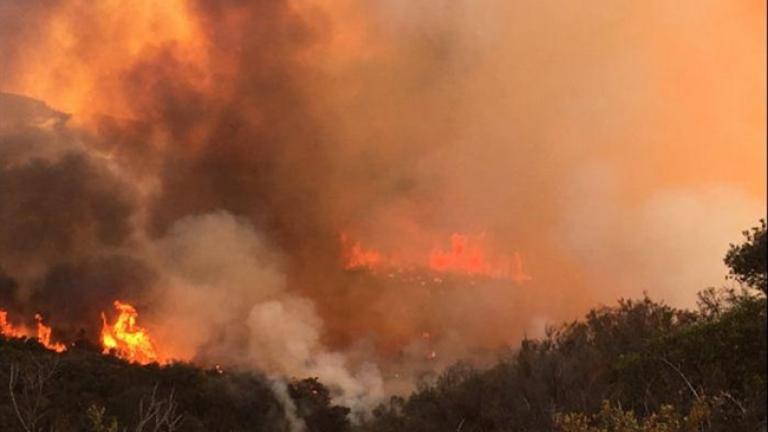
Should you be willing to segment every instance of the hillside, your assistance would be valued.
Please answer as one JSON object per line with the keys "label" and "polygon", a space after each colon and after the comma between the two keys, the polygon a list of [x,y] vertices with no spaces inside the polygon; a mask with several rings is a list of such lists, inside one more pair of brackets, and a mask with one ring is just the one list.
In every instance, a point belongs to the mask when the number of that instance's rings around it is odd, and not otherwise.
{"label": "hillside", "polygon": [[[174,430],[183,431],[277,431],[290,430],[291,414],[286,414],[286,406],[296,410],[295,415],[313,431],[342,431],[348,427],[347,409],[331,405],[327,388],[313,379],[291,382],[282,388],[261,375],[244,372],[225,372],[215,369],[207,370],[184,364],[138,366],[81,346],[60,354],[46,350],[34,340],[0,340],[0,379],[3,384],[0,393],[0,431],[40,430],[77,431],[141,430],[146,431]],[[9,380],[11,371],[18,371],[11,387],[22,417],[28,427],[22,429],[9,390]],[[150,423],[142,429],[137,426],[147,419]],[[178,418],[174,428],[166,424]],[[120,429],[109,429],[114,422]]]}
{"label": "hillside", "polygon": [[696,310],[677,309],[649,299],[622,300],[615,306],[594,308],[582,319],[550,329],[545,338],[524,340],[518,349],[489,369],[479,370],[466,363],[456,364],[432,380],[424,380],[408,398],[395,397],[372,410],[365,420],[352,426],[348,408],[332,404],[330,391],[314,377],[283,383],[254,373],[200,368],[187,364],[141,366],[104,354],[83,340],[61,354],[46,349],[34,339],[0,339],[0,400],[0,431],[248,431],[342,431],[354,429],[361,432],[436,431],[525,431],[558,430],[565,432],[630,431],[751,431],[766,430],[766,368],[765,223],[746,235],[745,243],[732,247],[725,259],[731,270],[730,277],[745,284],[741,289],[702,290]]}

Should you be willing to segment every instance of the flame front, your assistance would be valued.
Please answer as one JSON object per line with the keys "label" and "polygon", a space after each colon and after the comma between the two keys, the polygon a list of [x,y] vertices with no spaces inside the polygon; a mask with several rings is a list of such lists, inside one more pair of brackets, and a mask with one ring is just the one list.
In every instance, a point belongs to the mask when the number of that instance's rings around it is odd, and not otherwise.
{"label": "flame front", "polygon": [[351,244],[349,238],[345,233],[340,236],[343,249],[344,259],[344,267],[349,270],[353,269],[364,268],[373,269],[383,263],[383,257],[381,253],[375,250],[363,248],[359,241]]}
{"label": "flame front", "polygon": [[[156,350],[147,330],[137,324],[138,313],[132,305],[115,300],[114,305],[119,315],[111,326],[107,321],[106,316],[102,312],[102,320],[101,343],[105,354],[112,354],[129,361],[144,364],[158,361]],[[62,343],[52,341],[52,328],[44,323],[42,314],[35,314],[35,319],[37,323],[36,335],[33,336],[32,331],[24,327],[18,327],[8,322],[8,312],[0,309],[0,334],[10,338],[35,338],[47,349],[60,353],[66,351],[67,347]]]}
{"label": "flame front", "polygon": [[23,337],[26,336],[22,330],[14,326],[8,322],[7,317],[7,311],[0,310],[0,333],[5,336],[13,338]]}
{"label": "flame front", "polygon": [[439,249],[435,249],[431,252],[429,262],[430,268],[436,271],[464,273],[471,275],[476,274],[486,274],[490,275],[505,272],[501,269],[494,269],[487,260],[485,253],[479,242],[472,242],[469,236],[455,233],[451,235],[451,249],[447,251]]}
{"label": "flame front", "polygon": [[519,284],[533,279],[523,270],[522,259],[519,252],[514,252],[512,257],[501,255],[493,257],[486,254],[485,234],[476,237],[455,233],[451,237],[451,248],[447,251],[437,248],[432,250],[429,261],[429,266],[433,271],[458,273],[470,275],[477,275],[514,280]]}
{"label": "flame front", "polygon": [[43,317],[39,314],[35,314],[35,318],[37,322],[37,338],[40,343],[45,347],[50,350],[57,352],[62,352],[66,350],[66,346],[64,344],[55,342],[51,342],[51,337],[52,331],[51,327],[47,326],[43,323]]}
{"label": "flame front", "polygon": [[[450,237],[451,246],[447,250],[436,246],[428,254],[424,251],[416,253],[389,255],[374,249],[363,247],[359,241],[351,241],[345,233],[340,236],[345,269],[365,269],[373,271],[386,268],[397,269],[404,267],[411,268],[426,268],[434,272],[486,277],[512,280],[519,284],[526,282],[532,279],[524,270],[521,256],[519,252],[514,252],[512,256],[494,253],[489,248],[485,240],[485,234],[473,236],[454,232]],[[407,262],[395,257],[405,256],[416,257]]]}
{"label": "flame front", "polygon": [[118,313],[115,321],[111,326],[107,321],[106,316],[102,313],[103,326],[101,333],[101,343],[105,354],[111,353],[128,361],[144,364],[156,362],[158,358],[154,345],[147,330],[137,324],[138,313],[132,305],[115,300],[114,306]]}
{"label": "flame front", "polygon": [[[60,353],[66,351],[66,347],[63,343],[51,342],[52,328],[44,324],[42,315],[38,313],[34,315],[37,322],[36,340],[47,349]],[[33,338],[31,332],[25,327],[17,327],[7,321],[7,311],[0,310],[0,334],[10,338]]]}

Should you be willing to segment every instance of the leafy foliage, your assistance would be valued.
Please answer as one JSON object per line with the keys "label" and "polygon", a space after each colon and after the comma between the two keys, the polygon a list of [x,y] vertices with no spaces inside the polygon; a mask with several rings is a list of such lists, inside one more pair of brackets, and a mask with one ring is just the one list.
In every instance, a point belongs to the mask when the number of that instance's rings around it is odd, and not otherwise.
{"label": "leafy foliage", "polygon": [[589,313],[585,320],[564,325],[541,340],[525,340],[515,354],[488,370],[477,370],[464,363],[448,369],[435,382],[424,385],[407,399],[395,398],[375,410],[360,430],[371,432],[415,431],[531,431],[559,429],[568,432],[625,431],[756,430],[766,422],[765,396],[766,372],[766,298],[743,294],[727,293],[716,298],[720,312],[716,317],[701,311],[692,312],[675,309],[646,298],[640,301],[622,301],[614,308],[599,308]]}
{"label": "leafy foliage", "polygon": [[710,289],[700,292],[697,310],[680,310],[644,297],[639,300],[620,300],[616,306],[595,308],[582,319],[552,329],[540,340],[525,339],[516,351],[501,358],[495,366],[481,371],[466,363],[457,363],[432,380],[424,381],[408,398],[394,397],[374,409],[361,424],[350,425],[348,408],[332,404],[329,390],[315,378],[293,381],[286,386],[291,413],[268,380],[258,374],[202,369],[186,364],[136,366],[102,354],[84,342],[59,355],[46,350],[32,339],[0,340],[0,383],[8,383],[8,392],[0,391],[0,431],[40,430],[114,432],[140,429],[151,420],[163,431],[295,431],[296,416],[307,432],[490,432],[557,430],[561,432],[641,432],[766,431],[766,366],[768,362],[765,284],[765,223],[747,233],[745,244],[730,247],[726,260],[733,276],[747,286],[742,291]]}
{"label": "leafy foliage", "polygon": [[[745,431],[766,430],[766,300],[764,294],[747,289],[742,291],[707,289],[700,294],[698,311],[676,309],[645,297],[640,300],[620,300],[617,306],[592,309],[583,320],[566,324],[552,330],[541,340],[524,340],[516,353],[500,360],[496,366],[482,371],[463,364],[448,369],[434,382],[424,384],[408,398],[395,398],[375,409],[359,430],[367,432],[508,431],[560,430],[564,432],[657,431],[671,432],[736,430]],[[765,282],[765,222],[761,220],[761,227],[749,231],[745,244],[731,247],[726,260],[736,278],[755,289]]]}
{"label": "leafy foliage", "polygon": [[730,269],[730,276],[752,288],[760,290],[764,293],[768,295],[768,272],[766,268],[768,259],[768,244],[766,241],[766,221],[763,219],[758,227],[754,227],[750,230],[742,232],[745,238],[745,242],[739,245],[731,245],[727,253],[724,261]]}
{"label": "leafy foliage", "polygon": [[706,427],[711,407],[704,401],[696,402],[687,415],[682,415],[670,405],[662,405],[658,413],[654,413],[642,419],[638,419],[633,411],[626,411],[620,406],[612,406],[610,402],[605,401],[600,410],[592,416],[581,413],[557,414],[555,420],[556,429],[561,432],[697,432]]}
{"label": "leafy foliage", "polygon": [[[91,350],[75,347],[60,355],[46,350],[34,340],[16,339],[8,340],[0,338],[0,389],[7,389],[11,364],[34,371],[36,365],[56,360],[55,372],[43,386],[23,389],[20,381],[15,393],[19,404],[24,404],[23,391],[34,394],[40,389],[41,396],[35,418],[37,430],[114,432],[125,430],[136,430],[143,418],[154,422],[170,411],[165,410],[172,402],[180,418],[176,431],[289,431],[284,405],[276,398],[268,381],[262,376],[248,372],[220,372],[216,370],[207,370],[181,363],[164,366],[155,365],[139,366]],[[301,408],[298,414],[310,432],[343,432],[348,409],[332,405],[326,388],[314,378],[311,386],[299,382],[290,384],[292,400]],[[9,392],[0,390],[0,430],[12,432],[24,430],[19,423]]]}
{"label": "leafy foliage", "polygon": [[90,422],[90,430],[94,432],[118,432],[118,427],[117,420],[113,417],[108,420],[105,414],[105,408],[92,405],[87,409],[86,414]]}

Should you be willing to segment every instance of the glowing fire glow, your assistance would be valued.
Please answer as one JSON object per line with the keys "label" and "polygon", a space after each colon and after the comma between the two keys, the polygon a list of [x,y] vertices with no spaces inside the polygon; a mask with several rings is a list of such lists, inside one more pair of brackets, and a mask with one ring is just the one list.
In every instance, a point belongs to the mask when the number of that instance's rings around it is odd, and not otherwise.
{"label": "glowing fire glow", "polygon": [[113,353],[117,356],[126,360],[142,364],[147,364],[158,360],[155,348],[147,330],[137,324],[138,313],[132,305],[115,300],[114,306],[118,313],[117,318],[111,326],[107,321],[106,316],[102,313],[103,325],[101,335],[101,340],[104,354]]}
{"label": "glowing fire glow", "polygon": [[7,317],[7,312],[0,309],[0,333],[8,337],[16,338],[25,336],[24,332],[20,329],[14,326],[8,322]]}
{"label": "glowing fire glow", "polygon": [[[102,320],[101,343],[105,354],[111,353],[129,361],[144,364],[158,361],[155,347],[146,329],[140,327],[137,323],[138,314],[135,308],[129,304],[115,301],[114,305],[118,315],[114,323],[110,325],[107,321],[106,316],[102,312]],[[52,328],[44,323],[42,315],[36,313],[35,318],[37,324],[36,335],[24,327],[18,327],[8,322],[8,312],[0,309],[0,334],[11,338],[34,337],[47,349],[60,353],[66,351],[67,347],[62,343],[52,341]]]}
{"label": "glowing fire glow", "polygon": [[430,268],[436,271],[464,273],[471,274],[492,274],[497,272],[486,259],[485,253],[479,242],[472,242],[468,236],[460,234],[451,234],[451,249],[447,251],[439,249],[434,249],[431,253],[429,261]]}
{"label": "glowing fire glow", "polygon": [[350,242],[346,234],[341,234],[341,240],[344,251],[344,267],[347,269],[351,269],[364,268],[373,269],[383,263],[384,259],[383,255],[378,251],[371,249],[364,249],[359,242],[350,243]]}
{"label": "glowing fire glow", "polygon": [[471,275],[482,275],[491,277],[511,279],[518,283],[521,283],[532,279],[523,271],[521,255],[516,251],[512,257],[504,256],[489,257],[484,243],[484,234],[474,238],[466,235],[454,233],[451,237],[451,246],[450,250],[435,249],[430,253],[429,266],[434,271],[457,273]]}
{"label": "glowing fire glow", "polygon": [[[485,235],[472,236],[458,233],[453,233],[450,238],[450,248],[446,249],[435,247],[428,253],[414,254],[423,258],[410,263],[404,263],[386,254],[374,249],[363,247],[360,242],[350,240],[346,234],[341,234],[344,264],[344,269],[365,269],[373,271],[384,269],[400,268],[404,264],[409,267],[424,268],[440,273],[449,273],[473,276],[480,276],[512,280],[519,284],[533,279],[524,270],[521,256],[517,251],[510,256],[492,253],[485,242]],[[415,256],[413,254],[403,255],[404,256]]]}
{"label": "glowing fire glow", "polygon": [[37,329],[36,336],[33,336],[30,331],[24,327],[17,327],[10,323],[7,318],[7,311],[0,310],[0,334],[11,338],[34,337],[47,349],[57,352],[61,352],[66,351],[67,347],[63,344],[51,341],[52,328],[43,323],[43,317],[39,314],[35,314],[35,318],[37,322]]}
{"label": "glowing fire glow", "polygon": [[43,323],[43,319],[40,314],[36,314],[35,318],[37,322],[37,338],[40,343],[45,347],[50,350],[57,352],[62,352],[66,350],[66,346],[64,344],[55,342],[51,342],[51,335],[52,331],[51,327],[47,326]]}

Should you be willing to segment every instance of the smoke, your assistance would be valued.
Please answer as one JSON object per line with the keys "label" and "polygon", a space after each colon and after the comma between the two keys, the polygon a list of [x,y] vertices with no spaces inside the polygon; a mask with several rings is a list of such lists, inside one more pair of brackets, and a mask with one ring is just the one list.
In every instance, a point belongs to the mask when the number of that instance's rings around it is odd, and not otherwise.
{"label": "smoke", "polygon": [[283,405],[288,423],[290,432],[302,432],[306,430],[306,425],[302,419],[297,414],[297,409],[293,401],[290,396],[285,382],[280,379],[270,381],[272,390],[279,402]]}
{"label": "smoke", "polygon": [[[228,213],[219,213],[186,217],[175,224],[166,236],[150,244],[149,261],[156,263],[158,272],[162,275],[156,286],[158,301],[152,312],[165,322],[158,335],[163,339],[183,334],[171,348],[174,356],[181,359],[198,358],[202,363],[247,364],[279,373],[295,372],[296,368],[279,368],[280,364],[298,365],[291,355],[291,345],[296,337],[300,341],[316,338],[318,321],[311,309],[297,310],[291,318],[297,320],[282,323],[278,315],[263,328],[250,325],[254,312],[272,306],[282,310],[283,302],[302,300],[290,298],[286,290],[285,277],[278,265],[278,259],[246,221],[237,219]],[[261,339],[258,332],[274,332],[274,340]],[[259,355],[254,358],[249,353],[258,351]],[[310,352],[305,350],[300,355],[309,356]],[[258,333],[251,336],[251,327]]]}
{"label": "smoke", "polygon": [[706,287],[719,283],[727,271],[722,259],[727,244],[735,241],[734,234],[753,224],[761,209],[757,202],[733,186],[713,185],[697,191],[683,188],[667,188],[658,190],[644,200],[619,206],[607,204],[621,202],[622,179],[619,173],[604,164],[592,164],[579,173],[570,183],[572,200],[564,204],[568,211],[560,228],[563,241],[572,251],[584,272],[613,285],[610,293],[615,296],[638,297],[644,292],[663,296],[666,302],[681,306],[693,304],[696,287]]}
{"label": "smoke", "polygon": [[[429,0],[356,2],[341,0],[83,2],[76,0],[0,2],[0,136],[0,298],[16,319],[42,311],[59,338],[72,339],[80,330],[93,339],[98,329],[98,314],[118,298],[133,303],[167,357],[261,369],[282,376],[318,376],[333,388],[337,399],[356,408],[410,385],[414,376],[466,357],[484,362],[525,335],[536,335],[548,323],[573,318],[594,304],[646,293],[677,305],[692,304],[696,290],[722,282],[721,255],[740,232],[765,214],[765,4],[709,1],[593,4]],[[412,264],[448,244],[452,233],[483,237],[488,254],[518,256],[529,279],[519,281],[455,274],[436,274],[424,266],[378,272],[345,269],[342,233],[370,249]]]}
{"label": "smoke", "polygon": [[157,334],[163,340],[179,340],[164,346],[167,355],[183,359],[191,358],[204,364],[220,362],[228,365],[255,368],[286,377],[316,376],[331,386],[332,394],[340,401],[355,410],[364,408],[382,396],[381,379],[375,366],[367,363],[351,364],[345,353],[329,350],[322,342],[323,321],[316,313],[312,299],[289,292],[281,266],[282,260],[245,219],[238,219],[227,213],[218,213],[187,217],[175,223],[166,236],[151,244],[151,257],[161,278],[157,283],[156,304],[152,311],[163,324]]}

